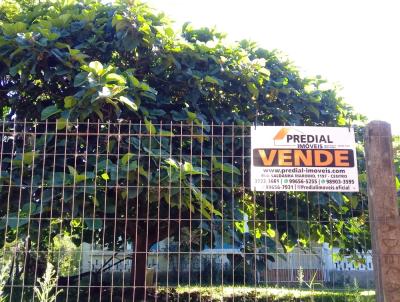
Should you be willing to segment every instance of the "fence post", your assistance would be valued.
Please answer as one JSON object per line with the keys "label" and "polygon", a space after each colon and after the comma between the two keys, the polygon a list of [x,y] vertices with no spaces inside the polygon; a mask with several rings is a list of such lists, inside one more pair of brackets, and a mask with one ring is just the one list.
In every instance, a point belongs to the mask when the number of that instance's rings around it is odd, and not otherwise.
{"label": "fence post", "polygon": [[400,222],[395,185],[392,143],[392,138],[390,124],[380,121],[372,121],[367,125],[365,138],[366,146],[366,160],[368,183],[368,195],[369,215],[372,237],[372,245],[374,269],[376,289],[376,300],[379,302],[387,302],[400,301]]}

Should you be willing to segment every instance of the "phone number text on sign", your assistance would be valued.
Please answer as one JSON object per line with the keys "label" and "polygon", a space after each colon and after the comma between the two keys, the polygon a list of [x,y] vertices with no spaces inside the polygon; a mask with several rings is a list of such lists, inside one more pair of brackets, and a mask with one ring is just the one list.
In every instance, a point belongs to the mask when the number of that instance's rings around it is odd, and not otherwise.
{"label": "phone number text on sign", "polygon": [[358,175],[356,162],[354,134],[352,130],[347,128],[319,127],[252,127],[252,151],[251,184],[253,190],[260,191],[312,191],[351,192],[358,191]]}

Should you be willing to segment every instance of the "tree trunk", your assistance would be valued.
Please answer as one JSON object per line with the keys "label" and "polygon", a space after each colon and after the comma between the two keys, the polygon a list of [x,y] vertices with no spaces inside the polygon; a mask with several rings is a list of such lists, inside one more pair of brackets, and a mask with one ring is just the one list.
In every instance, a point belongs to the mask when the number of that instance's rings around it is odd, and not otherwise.
{"label": "tree trunk", "polygon": [[140,301],[144,299],[146,292],[145,293],[146,277],[147,259],[146,232],[141,231],[141,234],[138,234],[136,239],[132,257],[131,278],[131,283],[133,287],[133,291],[135,299],[134,301]]}
{"label": "tree trunk", "polygon": [[[147,256],[148,249],[155,243],[173,235],[177,230],[179,224],[173,222],[169,222],[165,225],[156,224],[152,224],[142,221],[137,224],[133,223],[128,226],[128,231],[131,235],[132,242],[134,242],[132,254],[131,277],[131,284],[133,288],[134,301],[138,302],[145,299],[146,292],[145,288],[146,284]],[[135,233],[137,228],[137,234]]]}

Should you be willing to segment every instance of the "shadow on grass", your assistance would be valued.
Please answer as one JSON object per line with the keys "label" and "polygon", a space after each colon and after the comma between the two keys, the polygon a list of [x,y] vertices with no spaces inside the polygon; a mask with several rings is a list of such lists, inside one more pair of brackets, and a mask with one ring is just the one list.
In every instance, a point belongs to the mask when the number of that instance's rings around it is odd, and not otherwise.
{"label": "shadow on grass", "polygon": [[226,302],[252,301],[257,302],[261,301],[270,302],[274,301],[283,302],[371,302],[375,301],[375,294],[371,291],[360,291],[320,290],[313,291],[297,289],[275,288],[257,288],[257,289],[246,287],[179,287],[175,289],[159,288],[156,290],[149,290],[149,297],[146,301],[177,301]]}

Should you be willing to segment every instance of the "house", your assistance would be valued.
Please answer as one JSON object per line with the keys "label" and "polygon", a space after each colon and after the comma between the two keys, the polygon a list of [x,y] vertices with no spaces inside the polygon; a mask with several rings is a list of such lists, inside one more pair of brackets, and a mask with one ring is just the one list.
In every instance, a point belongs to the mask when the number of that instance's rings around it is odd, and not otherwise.
{"label": "house", "polygon": [[[284,285],[289,286],[298,286],[300,280],[334,286],[339,285],[353,284],[355,278],[361,287],[369,288],[373,286],[373,268],[371,251],[363,256],[365,263],[356,266],[348,257],[341,260],[335,259],[335,255],[340,250],[336,248],[330,249],[326,244],[306,250],[296,248],[289,253],[285,253],[281,248],[270,254],[275,260],[265,258],[265,253],[259,250],[255,253],[246,253],[241,249],[236,247],[206,248],[197,252],[190,252],[179,251],[179,247],[176,242],[171,244],[169,250],[164,242],[160,242],[158,246],[150,250],[148,254],[148,267],[154,270],[158,283],[162,284],[167,278],[169,282],[184,282],[189,280],[193,283],[224,282],[240,283],[241,278],[252,284]],[[132,261],[132,249],[129,243],[125,251],[115,252],[94,247],[84,242],[82,246],[81,272],[94,271],[102,269],[106,272],[130,273]]]}

